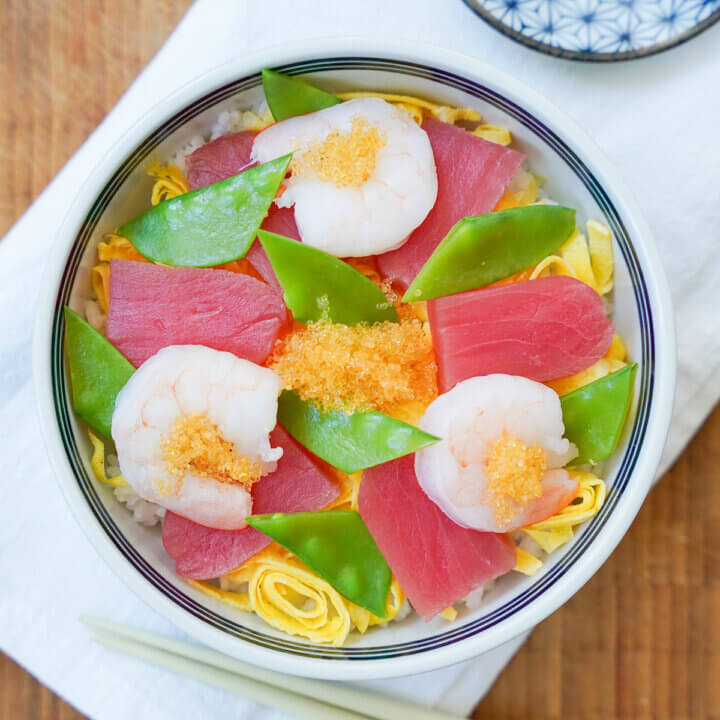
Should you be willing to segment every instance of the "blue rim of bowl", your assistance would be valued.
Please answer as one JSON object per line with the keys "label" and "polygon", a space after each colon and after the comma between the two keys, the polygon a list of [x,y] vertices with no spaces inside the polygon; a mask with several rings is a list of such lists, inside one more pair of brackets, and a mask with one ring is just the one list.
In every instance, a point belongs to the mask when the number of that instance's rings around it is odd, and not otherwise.
{"label": "blue rim of bowl", "polygon": [[529,37],[505,24],[490,12],[482,6],[481,0],[463,0],[466,6],[481,19],[493,28],[507,37],[538,52],[560,58],[584,62],[597,63],[619,62],[643,58],[658,54],[679,46],[694,38],[712,26],[720,20],[720,9],[716,10],[707,18],[686,31],[668,40],[642,49],[611,53],[597,53],[585,51],[573,51],[547,44]]}
{"label": "blue rim of bowl", "polygon": [[463,91],[504,111],[539,137],[569,166],[597,203],[614,235],[631,279],[640,326],[639,397],[632,429],[610,493],[600,513],[583,527],[572,547],[543,575],[521,593],[481,617],[421,640],[377,646],[336,648],[309,645],[305,642],[275,637],[244,626],[205,607],[165,578],[140,555],[112,519],[90,478],[75,440],[72,428],[63,345],[64,323],[62,309],[68,302],[82,256],[107,205],[132,171],[145,161],[164,139],[195,116],[229,97],[260,86],[260,74],[249,75],[222,86],[198,99],[170,118],[141,142],[109,180],[91,207],[78,231],[64,268],[55,303],[51,341],[51,377],[54,407],[63,445],[81,492],[95,518],[120,553],[141,576],[177,606],[216,629],[263,648],[303,657],[327,660],[379,660],[431,651],[462,641],[500,623],[532,602],[560,579],[581,557],[604,526],[627,487],[646,435],[654,391],[655,347],[650,299],[638,259],[625,226],[614,204],[582,159],[548,127],[529,112],[491,88],[449,72],[421,64],[378,58],[348,56],[286,64],[275,69],[290,74],[354,70],[376,70],[427,79]]}

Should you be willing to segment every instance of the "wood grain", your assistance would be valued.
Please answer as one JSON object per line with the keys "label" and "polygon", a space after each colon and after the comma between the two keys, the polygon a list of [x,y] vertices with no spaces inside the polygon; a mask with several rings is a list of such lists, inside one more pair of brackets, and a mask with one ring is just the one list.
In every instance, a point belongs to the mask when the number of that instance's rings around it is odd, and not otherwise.
{"label": "wood grain", "polygon": [[[535,631],[474,714],[475,718],[498,720],[535,719],[720,719],[720,413],[718,409],[645,504],[635,524],[612,557],[586,587]],[[0,199],[0,235],[4,234],[106,114],[167,37],[189,5],[191,0],[3,0],[0,15],[0,164],[5,171]],[[7,658],[0,656],[0,719],[69,720],[82,717]]]}
{"label": "wood grain", "polygon": [[641,719],[720,718],[720,408],[713,413],[693,442],[649,497],[632,527],[610,559],[590,582],[562,608],[540,626],[477,709],[474,717],[497,720],[521,718],[626,718]]}

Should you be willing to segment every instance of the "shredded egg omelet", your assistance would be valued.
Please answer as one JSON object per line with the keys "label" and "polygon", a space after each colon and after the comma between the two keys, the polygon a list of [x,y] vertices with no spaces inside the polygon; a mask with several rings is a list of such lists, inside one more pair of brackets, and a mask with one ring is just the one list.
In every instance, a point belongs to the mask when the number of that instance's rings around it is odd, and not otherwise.
{"label": "shredded egg omelet", "polygon": [[549,256],[536,266],[530,278],[542,277],[550,273],[572,276],[588,285],[601,295],[607,294],[613,288],[613,270],[612,237],[609,229],[602,222],[590,220],[586,225],[587,239],[577,228],[575,233],[560,249],[558,255]]}
{"label": "shredded egg omelet", "polygon": [[[574,534],[574,527],[594,517],[601,509],[606,497],[607,491],[605,483],[592,473],[570,469],[569,474],[579,480],[579,493],[575,500],[561,511],[552,517],[523,529],[541,548],[545,552],[549,554],[571,540]],[[518,548],[516,570],[527,575],[532,575],[542,567],[542,561],[524,550]]]}
{"label": "shredded egg omelet", "polygon": [[220,588],[208,583],[188,580],[191,585],[203,593],[238,609],[254,612],[275,628],[292,635],[305,637],[315,642],[342,646],[351,630],[356,629],[363,634],[371,626],[388,622],[397,616],[406,598],[394,577],[391,584],[387,607],[387,617],[380,618],[346,599],[324,580],[311,571],[289,552],[274,544],[266,550],[253,557],[236,571],[221,578]]}
{"label": "shredded egg omelet", "polygon": [[93,448],[93,454],[91,460],[91,466],[98,481],[114,487],[126,487],[128,484],[121,475],[108,478],[105,469],[105,447],[103,441],[95,435],[92,431],[88,430],[88,434]]}

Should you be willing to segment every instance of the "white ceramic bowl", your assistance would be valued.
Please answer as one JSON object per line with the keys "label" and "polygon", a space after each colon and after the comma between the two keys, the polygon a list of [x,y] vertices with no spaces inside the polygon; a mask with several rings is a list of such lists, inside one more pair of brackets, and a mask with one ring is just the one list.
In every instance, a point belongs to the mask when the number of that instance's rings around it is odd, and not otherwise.
{"label": "white ceramic bowl", "polygon": [[[621,539],[642,504],[657,468],[669,423],[675,380],[675,340],[670,295],[650,232],[629,193],[590,140],[551,104],[510,77],[471,58],[430,47],[385,45],[343,40],[275,50],[231,62],[186,85],[141,119],[98,164],[72,207],[58,235],[39,306],[34,351],[34,373],[43,432],[59,482],[80,525],[103,558],[126,583],[153,608],[203,643],[259,665],[306,676],[345,679],[389,677],[430,670],[466,659],[493,648],[533,627],[575,593],[595,572]],[[80,309],[83,298],[90,297],[89,273],[98,238],[147,206],[152,181],[142,171],[150,157],[168,157],[194,135],[207,133],[217,113],[231,107],[248,107],[263,97],[259,72],[264,66],[305,75],[331,90],[366,88],[423,96],[446,104],[479,107],[486,119],[509,127],[532,168],[547,178],[548,195],[578,210],[578,219],[601,218],[613,229],[616,256],[615,321],[633,359],[639,362],[633,406],[620,447],[606,468],[610,494],[601,512],[578,531],[573,541],[552,556],[540,573],[530,579],[512,572],[496,584],[482,607],[449,624],[440,619],[425,624],[416,616],[367,633],[341,649],[316,646],[276,632],[255,616],[235,611],[198,593],[174,574],[172,562],[162,549],[159,531],[138,526],[106,487],[97,484],[89,468],[90,451],[85,431],[70,409],[62,344],[64,303]]]}

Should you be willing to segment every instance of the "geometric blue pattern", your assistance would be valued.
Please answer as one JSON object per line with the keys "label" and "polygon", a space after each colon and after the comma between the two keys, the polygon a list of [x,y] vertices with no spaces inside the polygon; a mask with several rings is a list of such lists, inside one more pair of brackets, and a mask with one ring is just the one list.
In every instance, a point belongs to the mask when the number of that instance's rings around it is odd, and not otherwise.
{"label": "geometric blue pattern", "polygon": [[467,4],[492,24],[517,39],[540,49],[571,57],[586,59],[622,59],[649,54],[674,45],[701,31],[720,18],[720,0],[466,0]]}

